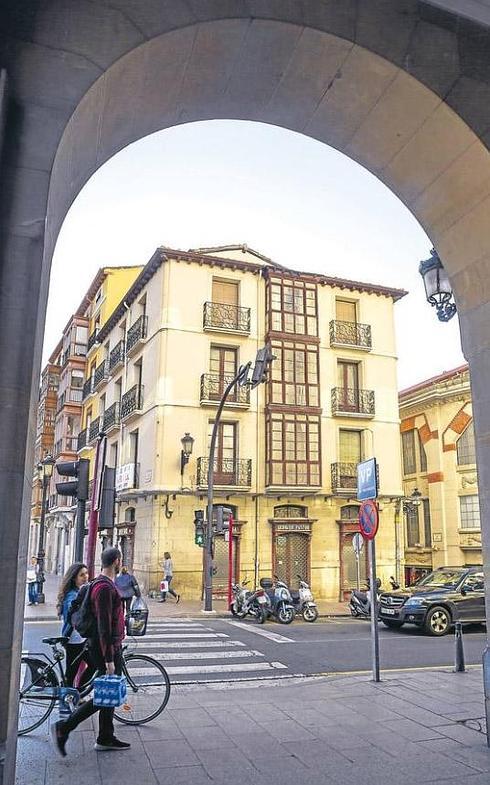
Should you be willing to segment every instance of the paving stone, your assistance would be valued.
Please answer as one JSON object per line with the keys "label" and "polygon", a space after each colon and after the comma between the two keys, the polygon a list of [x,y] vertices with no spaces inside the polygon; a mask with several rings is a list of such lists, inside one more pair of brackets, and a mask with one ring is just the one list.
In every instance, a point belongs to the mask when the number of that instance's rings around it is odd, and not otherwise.
{"label": "paving stone", "polygon": [[294,773],[298,779],[308,777],[308,768],[303,760],[285,750],[281,752],[273,746],[269,751],[269,755],[264,757],[255,757],[252,759],[254,767],[260,772],[264,774],[274,774],[274,776]]}
{"label": "paving stone", "polygon": [[198,727],[191,727],[186,729],[185,734],[185,738],[194,750],[221,749],[224,744],[232,743],[221,727],[210,726],[206,726],[202,728]]}
{"label": "paving stone", "polygon": [[199,763],[197,756],[186,740],[161,740],[159,741],[150,741],[144,743],[144,749],[153,768],[190,765]]}
{"label": "paving stone", "polygon": [[453,725],[442,726],[438,728],[438,732],[442,735],[453,739],[469,746],[482,746],[486,744],[485,736],[481,733],[458,724],[451,724]]}
{"label": "paving stone", "polygon": [[226,772],[232,772],[231,780],[235,779],[238,772],[240,772],[240,779],[247,772],[251,775],[257,771],[250,760],[241,750],[236,747],[221,747],[220,749],[210,750],[200,750],[196,751],[197,757],[213,780],[222,776],[223,778]]}
{"label": "paving stone", "polygon": [[175,740],[183,738],[183,731],[174,722],[162,723],[157,724],[152,722],[150,723],[139,727],[139,731],[140,737],[143,742],[160,739],[165,740]]}
{"label": "paving stone", "polygon": [[179,728],[183,729],[194,726],[201,727],[217,724],[212,717],[204,708],[186,708],[184,709],[172,709],[171,714],[171,718]]}
{"label": "paving stone", "polygon": [[438,731],[422,726],[410,719],[396,719],[398,720],[385,724],[381,724],[388,730],[399,734],[408,740],[413,741],[419,741],[434,738],[439,738],[441,737]]}
{"label": "paving stone", "polygon": [[479,771],[486,772],[490,772],[490,750],[485,746],[480,748],[475,746],[469,747],[453,740],[453,739],[446,738],[444,739],[421,742],[417,742],[417,746],[446,756],[451,759],[462,762]]}
{"label": "paving stone", "polygon": [[205,770],[200,764],[196,766],[184,766],[160,768],[154,770],[155,776],[159,785],[210,785],[211,780]]}

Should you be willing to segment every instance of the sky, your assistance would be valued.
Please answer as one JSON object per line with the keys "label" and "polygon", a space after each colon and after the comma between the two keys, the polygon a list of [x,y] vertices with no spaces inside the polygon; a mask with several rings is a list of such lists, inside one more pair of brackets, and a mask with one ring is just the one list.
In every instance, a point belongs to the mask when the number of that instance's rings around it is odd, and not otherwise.
{"label": "sky", "polygon": [[410,293],[395,305],[399,389],[463,364],[457,317],[447,324],[438,321],[434,310],[427,304],[417,265],[428,256],[432,244],[415,218],[396,196],[365,168],[327,145],[297,133],[261,123],[216,120],[177,126],[141,139],[115,155],[93,175],[71,206],[60,232],[53,259],[44,348],[44,362],[56,345],[71,314],[76,310],[98,269],[103,266],[145,264],[159,244],[181,249],[245,243],[283,265],[299,269],[405,289]]}

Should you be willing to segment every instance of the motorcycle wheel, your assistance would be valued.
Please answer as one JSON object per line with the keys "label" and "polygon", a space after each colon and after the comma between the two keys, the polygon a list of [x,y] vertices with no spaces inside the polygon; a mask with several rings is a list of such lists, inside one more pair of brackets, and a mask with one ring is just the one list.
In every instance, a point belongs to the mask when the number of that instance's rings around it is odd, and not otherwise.
{"label": "motorcycle wheel", "polygon": [[232,616],[237,617],[238,615],[236,608],[235,603],[231,603],[231,604],[229,609],[232,615]]}
{"label": "motorcycle wheel", "polygon": [[318,611],[316,607],[305,606],[303,610],[303,617],[306,622],[313,622],[317,620],[318,616]]}
{"label": "motorcycle wheel", "polygon": [[277,612],[277,620],[282,624],[289,624],[293,621],[295,614],[294,609],[288,607],[283,604],[281,604]]}
{"label": "motorcycle wheel", "polygon": [[257,614],[256,619],[259,624],[264,624],[266,620],[266,615],[267,617],[265,610],[261,608],[259,608]]}

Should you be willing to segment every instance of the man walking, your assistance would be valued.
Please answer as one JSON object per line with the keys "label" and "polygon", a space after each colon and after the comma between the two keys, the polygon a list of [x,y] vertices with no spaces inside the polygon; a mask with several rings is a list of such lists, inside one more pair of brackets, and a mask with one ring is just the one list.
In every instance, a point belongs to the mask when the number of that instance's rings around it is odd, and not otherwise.
{"label": "man walking", "polygon": [[[120,675],[122,668],[122,641],[124,637],[124,617],[121,598],[115,586],[114,580],[120,569],[121,563],[121,553],[116,547],[108,547],[102,553],[101,559],[102,565],[101,575],[94,580],[89,589],[90,593],[89,601],[94,620],[94,635],[89,640],[90,658],[100,673],[115,674]],[[119,740],[114,736],[113,708],[100,708],[93,705],[93,700],[89,700],[74,711],[67,720],[60,720],[51,727],[53,741],[57,750],[62,757],[66,756],[65,748],[70,732],[86,719],[99,711],[99,731],[95,746],[98,751],[122,750],[130,748],[130,744]]]}

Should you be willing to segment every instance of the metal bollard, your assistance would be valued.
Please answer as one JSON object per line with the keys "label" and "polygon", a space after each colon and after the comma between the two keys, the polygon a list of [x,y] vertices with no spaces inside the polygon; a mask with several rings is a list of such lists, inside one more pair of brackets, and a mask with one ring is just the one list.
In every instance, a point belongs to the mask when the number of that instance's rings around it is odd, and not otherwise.
{"label": "metal bollard", "polygon": [[462,628],[462,624],[459,620],[455,624],[455,642],[456,646],[455,651],[455,672],[461,673],[465,671],[465,663],[463,641]]}

